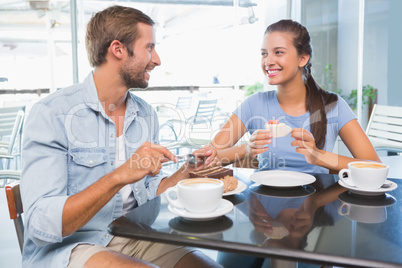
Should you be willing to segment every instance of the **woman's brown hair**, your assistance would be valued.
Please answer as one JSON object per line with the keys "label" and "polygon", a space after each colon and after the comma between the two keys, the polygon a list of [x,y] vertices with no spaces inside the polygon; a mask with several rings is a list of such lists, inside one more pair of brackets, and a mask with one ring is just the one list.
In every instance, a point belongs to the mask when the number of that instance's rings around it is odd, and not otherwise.
{"label": "woman's brown hair", "polygon": [[308,54],[310,56],[309,60],[303,69],[304,83],[306,87],[306,107],[310,114],[310,129],[313,136],[314,136],[317,148],[323,149],[325,145],[325,139],[327,131],[327,120],[326,113],[334,107],[338,99],[338,96],[323,89],[316,83],[311,74],[311,66],[312,52],[311,39],[309,33],[305,27],[299,23],[292,20],[281,20],[273,24],[272,24],[266,29],[265,34],[272,32],[288,32],[294,35],[293,43],[299,55],[304,55]]}

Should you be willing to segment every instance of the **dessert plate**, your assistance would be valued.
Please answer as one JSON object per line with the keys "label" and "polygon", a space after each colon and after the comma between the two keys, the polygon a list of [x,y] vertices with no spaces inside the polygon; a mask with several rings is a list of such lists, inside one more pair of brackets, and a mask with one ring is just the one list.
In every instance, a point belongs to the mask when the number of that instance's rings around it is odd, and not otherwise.
{"label": "dessert plate", "polygon": [[391,181],[387,180],[386,179],[385,183],[390,185],[389,187],[385,188],[381,188],[373,190],[369,190],[357,188],[356,186],[344,183],[343,181],[339,180],[338,182],[340,186],[341,186],[348,189],[350,192],[361,195],[372,196],[381,195],[385,193],[396,189],[397,188],[397,184]]}
{"label": "dessert plate", "polygon": [[187,220],[196,221],[206,221],[214,219],[224,215],[229,212],[233,209],[233,205],[230,201],[223,199],[221,199],[219,204],[217,208],[213,211],[208,213],[201,213],[203,214],[189,212],[186,210],[181,208],[177,208],[169,204],[168,207],[169,211]]}
{"label": "dessert plate", "polygon": [[286,188],[287,187],[296,187],[306,185],[313,183],[316,179],[314,176],[304,173],[292,171],[274,170],[265,170],[267,171],[262,171],[254,173],[250,176],[250,179],[255,182],[266,186]]}
{"label": "dessert plate", "polygon": [[238,184],[237,188],[231,191],[225,192],[227,193],[223,193],[223,196],[227,196],[237,194],[242,192],[247,189],[247,185],[243,182],[239,180],[238,179]]}

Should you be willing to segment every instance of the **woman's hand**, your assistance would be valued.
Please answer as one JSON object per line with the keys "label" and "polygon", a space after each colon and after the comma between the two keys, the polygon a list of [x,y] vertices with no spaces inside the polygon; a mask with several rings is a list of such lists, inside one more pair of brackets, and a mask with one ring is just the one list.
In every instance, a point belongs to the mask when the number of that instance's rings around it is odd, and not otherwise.
{"label": "woman's hand", "polygon": [[302,238],[308,231],[312,227],[315,213],[317,209],[316,201],[314,197],[314,195],[307,197],[306,199],[303,203],[298,210],[295,211],[293,220],[292,221],[289,228],[290,234],[293,237],[297,237]]}
{"label": "woman's hand", "polygon": [[257,198],[253,195],[251,195],[249,201],[249,217],[250,221],[253,225],[258,233],[271,233],[273,229],[271,225],[271,222],[275,220],[268,214],[263,206]]}
{"label": "woman's hand", "polygon": [[297,146],[296,151],[296,152],[304,155],[306,160],[309,164],[315,164],[319,161],[318,157],[322,154],[322,150],[320,150],[316,147],[315,140],[312,134],[308,131],[302,128],[295,128],[291,131],[291,135],[295,140],[290,144],[293,146]]}
{"label": "woman's hand", "polygon": [[203,147],[193,152],[192,154],[196,156],[196,157],[204,160],[202,167],[215,166],[221,165],[221,163],[219,159],[217,154],[217,150],[210,144],[208,144]]}
{"label": "woman's hand", "polygon": [[246,155],[250,158],[255,158],[257,155],[262,153],[268,150],[270,148],[267,145],[272,143],[272,139],[271,141],[272,136],[269,130],[260,129],[255,131],[253,131],[255,132],[251,135],[246,147]]}

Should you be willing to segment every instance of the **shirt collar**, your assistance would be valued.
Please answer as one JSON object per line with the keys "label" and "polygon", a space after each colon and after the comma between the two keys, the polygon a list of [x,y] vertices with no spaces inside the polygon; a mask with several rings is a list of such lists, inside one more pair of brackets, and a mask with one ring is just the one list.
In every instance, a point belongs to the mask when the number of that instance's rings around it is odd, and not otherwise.
{"label": "shirt collar", "polygon": [[[100,102],[98,96],[93,76],[93,72],[91,72],[85,79],[83,83],[86,90],[84,90],[84,102],[92,109],[99,112],[104,113],[104,111]],[[126,103],[127,107],[126,108],[126,118],[133,118],[138,114],[139,110],[138,104],[134,96],[134,95],[129,92],[128,95]]]}
{"label": "shirt collar", "polygon": [[133,94],[129,92],[128,91],[128,95],[126,103],[126,117],[133,118],[138,115],[140,110],[139,109],[138,104]]}
{"label": "shirt collar", "polygon": [[91,72],[85,79],[83,83],[84,87],[84,94],[83,92],[84,101],[90,108],[96,111],[100,112],[104,111],[100,103],[97,92],[93,76],[93,72]]}

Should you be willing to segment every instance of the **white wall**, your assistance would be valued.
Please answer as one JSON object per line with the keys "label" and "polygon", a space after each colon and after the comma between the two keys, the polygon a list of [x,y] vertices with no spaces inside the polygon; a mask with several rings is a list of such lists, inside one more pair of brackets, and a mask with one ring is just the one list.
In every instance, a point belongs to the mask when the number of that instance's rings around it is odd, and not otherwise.
{"label": "white wall", "polygon": [[357,88],[357,72],[358,36],[358,15],[358,1],[343,0],[339,0],[338,5],[338,63],[337,67],[338,79],[338,87],[342,89],[345,95],[349,94],[351,90]]}
{"label": "white wall", "polygon": [[389,35],[388,42],[388,53],[383,56],[388,58],[388,76],[387,74],[388,82],[388,105],[395,106],[402,106],[402,87],[401,83],[402,75],[402,64],[401,66],[402,58],[402,26],[401,19],[402,1],[398,0],[390,0],[390,6],[388,26]]}

